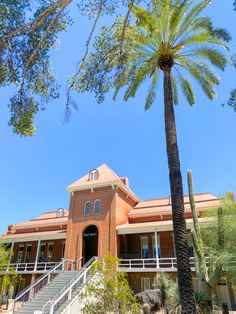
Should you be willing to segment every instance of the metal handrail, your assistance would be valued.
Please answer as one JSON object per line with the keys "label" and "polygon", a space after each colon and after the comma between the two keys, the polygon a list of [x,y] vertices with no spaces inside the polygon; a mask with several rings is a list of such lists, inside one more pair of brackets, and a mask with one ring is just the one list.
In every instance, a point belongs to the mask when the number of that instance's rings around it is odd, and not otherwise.
{"label": "metal handrail", "polygon": [[[157,258],[159,259],[153,258],[145,258],[125,259],[120,259],[118,264],[120,268],[126,267],[130,269],[133,268],[150,268],[150,266],[155,266],[152,268],[177,268],[177,258],[175,257],[167,257],[165,258]],[[190,263],[194,263],[194,257],[190,257]],[[165,266],[167,265],[171,265],[171,267]]]}
{"label": "metal handrail", "polygon": [[14,310],[16,302],[20,299],[27,293],[31,291],[31,289],[38,285],[41,282],[48,277],[55,271],[60,267],[62,266],[63,269],[63,265],[67,262],[75,262],[74,260],[66,259],[62,259],[56,266],[51,269],[45,274],[44,274],[40,277],[34,282],[29,286],[27,287],[22,291],[18,294],[17,295],[15,299],[14,298],[12,306],[13,312],[14,314]]}
{"label": "metal handrail", "polygon": [[[42,313],[44,314],[45,313],[45,309],[50,303],[50,313],[53,313],[53,309],[56,304],[69,292],[69,290],[73,288],[74,286],[84,275],[92,266],[93,264],[97,259],[97,257],[92,257],[89,261],[85,263],[78,273],[67,283],[63,289],[58,292],[52,297],[47,301],[49,302],[45,303],[42,309]],[[53,299],[55,299],[54,303],[53,300]],[[52,303],[53,301],[53,305]]]}
{"label": "metal handrail", "polygon": [[[36,262],[21,262],[17,263],[13,263],[5,265],[0,264],[0,272],[7,272],[10,270],[20,271],[24,272],[31,271],[29,272],[35,271],[35,266]],[[49,270],[48,267],[51,266],[55,266],[61,261],[57,261],[53,262],[37,262],[37,267],[36,271],[44,271]],[[43,267],[42,268],[42,269],[39,268]]]}

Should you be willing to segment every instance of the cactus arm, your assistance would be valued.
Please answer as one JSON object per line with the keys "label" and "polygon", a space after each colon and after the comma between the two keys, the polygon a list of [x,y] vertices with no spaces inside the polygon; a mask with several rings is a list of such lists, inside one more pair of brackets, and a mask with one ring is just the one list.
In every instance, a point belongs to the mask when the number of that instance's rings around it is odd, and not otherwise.
{"label": "cactus arm", "polygon": [[196,209],[194,197],[194,192],[193,185],[192,174],[191,170],[188,170],[187,176],[188,178],[188,182],[189,198],[193,221],[193,229],[191,233],[192,235],[193,243],[196,254],[198,257],[198,262],[197,260],[198,268],[198,272],[200,279],[199,277],[199,282],[203,281],[206,282],[208,281],[208,275],[205,256],[204,252],[204,248],[200,227],[197,210]]}
{"label": "cactus arm", "polygon": [[198,258],[202,256],[202,255],[198,242],[198,240],[195,230],[191,230],[191,232],[193,243],[194,249],[196,253]]}
{"label": "cactus arm", "polygon": [[188,178],[188,183],[189,197],[190,205],[192,213],[194,228],[196,235],[198,239],[201,238],[200,225],[199,227],[198,215],[195,204],[194,195],[193,187],[192,172],[191,170],[188,170],[188,174],[187,172]]}

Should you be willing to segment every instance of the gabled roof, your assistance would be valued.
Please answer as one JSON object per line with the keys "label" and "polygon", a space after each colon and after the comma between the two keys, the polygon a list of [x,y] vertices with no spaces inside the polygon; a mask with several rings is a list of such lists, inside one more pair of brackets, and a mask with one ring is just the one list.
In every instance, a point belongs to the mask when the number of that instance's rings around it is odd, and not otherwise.
{"label": "gabled roof", "polygon": [[102,164],[102,165],[95,169],[98,171],[98,179],[96,180],[89,180],[89,173],[88,173],[81,178],[65,188],[70,192],[100,187],[107,186],[112,186],[117,185],[127,193],[133,197],[136,201],[139,201],[137,197],[129,187],[124,182],[128,182],[127,177],[125,181],[124,178],[119,178],[117,174],[108,166],[106,164]]}
{"label": "gabled roof", "polygon": [[114,173],[112,169],[109,168],[106,164],[102,164],[102,165],[95,169],[98,171],[98,178],[99,179],[90,181],[89,178],[89,173],[88,173],[78,180],[67,187],[67,190],[74,189],[72,188],[77,188],[93,184],[104,183],[113,181],[117,181],[121,182],[120,178]]}

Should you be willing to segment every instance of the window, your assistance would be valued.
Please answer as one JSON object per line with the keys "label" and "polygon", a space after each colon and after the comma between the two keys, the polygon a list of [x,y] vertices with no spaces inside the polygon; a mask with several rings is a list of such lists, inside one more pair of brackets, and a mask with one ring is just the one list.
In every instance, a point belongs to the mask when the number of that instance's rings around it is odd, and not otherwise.
{"label": "window", "polygon": [[19,245],[19,250],[18,251],[17,258],[16,262],[19,263],[23,262],[22,261],[24,248],[24,245]]}
{"label": "window", "polygon": [[141,291],[151,290],[150,289],[150,278],[141,278]]}
{"label": "window", "polygon": [[50,242],[52,243],[48,243],[47,256],[47,260],[49,263],[52,259],[54,247],[54,242]]}
{"label": "window", "polygon": [[94,169],[90,171],[89,176],[89,181],[98,180],[98,173],[97,169]]}
{"label": "window", "polygon": [[142,258],[148,258],[149,254],[148,241],[148,237],[141,237],[141,254]]}
{"label": "window", "polygon": [[189,257],[194,257],[194,250],[192,241],[192,237],[191,234],[188,234],[187,237],[188,243],[188,247]]}
{"label": "window", "polygon": [[96,213],[96,214],[100,212],[101,204],[100,200],[98,198],[96,201],[95,199],[94,206],[94,213]]}
{"label": "window", "polygon": [[[153,256],[155,259],[156,255],[156,247],[155,240],[155,236],[152,236],[152,244]],[[158,256],[160,259],[161,255],[160,242],[160,237],[161,236],[157,235],[157,244]]]}
{"label": "window", "polygon": [[58,217],[64,217],[64,209],[63,208],[59,208],[56,213],[56,217],[60,218]]}
{"label": "window", "polygon": [[84,205],[84,214],[87,215],[90,213],[90,202],[88,201],[86,201]]}
{"label": "window", "polygon": [[41,243],[40,246],[39,261],[40,262],[44,262],[45,260],[45,252],[46,244],[45,243]]}
{"label": "window", "polygon": [[27,262],[25,263],[29,262],[30,258],[32,245],[31,244],[27,244],[26,247],[25,255],[24,262]]}
{"label": "window", "polygon": [[65,248],[65,241],[62,242],[61,253],[61,258],[64,258]]}

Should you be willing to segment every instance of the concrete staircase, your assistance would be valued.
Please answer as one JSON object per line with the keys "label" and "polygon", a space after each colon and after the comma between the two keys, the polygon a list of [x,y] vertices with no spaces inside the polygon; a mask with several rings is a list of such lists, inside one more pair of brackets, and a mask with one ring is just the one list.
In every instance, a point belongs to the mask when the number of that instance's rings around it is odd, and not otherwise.
{"label": "concrete staircase", "polygon": [[[17,296],[9,308],[8,313],[11,314],[34,314],[36,310],[41,314],[57,314],[70,313],[70,308],[75,306],[75,299],[78,304],[79,295],[88,282],[94,275],[92,268],[93,264],[96,262],[97,258],[93,256],[80,270],[74,270],[74,260],[69,271],[68,264],[68,260],[64,260],[47,273],[41,277],[35,282],[24,290],[22,293]],[[77,311],[78,306],[76,303],[76,314],[80,312]]]}
{"label": "concrete staircase", "polygon": [[[14,313],[18,314],[33,314],[35,310],[36,311],[42,311],[43,307],[50,300],[54,301],[53,300],[64,287],[75,277],[78,272],[76,271],[62,271],[51,281],[49,285],[47,285],[40,290],[35,296],[33,299],[25,303],[19,310]],[[49,313],[50,305],[49,303],[45,308],[44,312],[45,314]]]}

